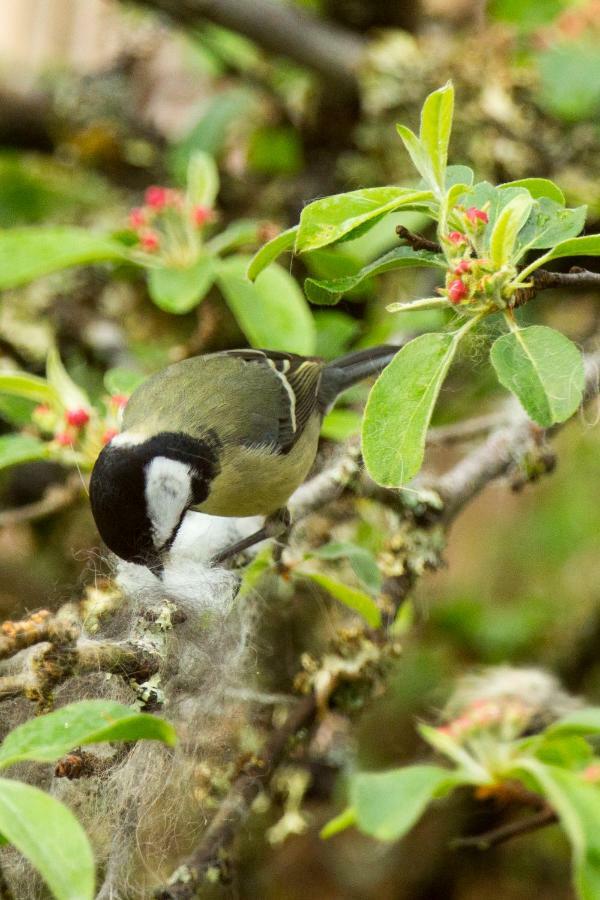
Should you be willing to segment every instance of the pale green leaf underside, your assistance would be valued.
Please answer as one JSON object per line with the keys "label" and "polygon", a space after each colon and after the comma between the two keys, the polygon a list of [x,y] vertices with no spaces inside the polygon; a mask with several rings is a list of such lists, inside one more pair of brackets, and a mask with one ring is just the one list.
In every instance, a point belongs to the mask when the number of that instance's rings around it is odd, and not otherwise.
{"label": "pale green leaf underside", "polygon": [[397,247],[362,268],[355,274],[336,279],[323,279],[309,278],[305,280],[304,286],[306,295],[312,303],[331,304],[338,302],[341,297],[361,284],[365,279],[397,269],[412,267],[428,267],[444,269],[448,266],[443,256],[426,251],[415,251],[408,247]]}
{"label": "pale green leaf underside", "polygon": [[254,281],[261,272],[265,269],[280,255],[286,251],[291,250],[294,245],[299,226],[295,226],[282,232],[259,249],[251,259],[247,269],[247,276],[250,280]]}
{"label": "pale green leaf underside", "polygon": [[452,125],[454,102],[454,92],[451,82],[443,87],[431,93],[427,98],[423,106],[421,117],[420,139],[422,147],[429,158],[436,184],[441,188],[444,184],[449,142]]}
{"label": "pale green leaf underside", "polygon": [[569,339],[553,329],[543,326],[532,326],[502,336],[492,345],[491,360],[501,384],[516,395],[528,415],[543,428],[568,419],[575,411],[581,402],[585,378],[581,353]]}
{"label": "pale green leaf underside", "polygon": [[383,841],[394,841],[405,835],[419,819],[429,803],[452,776],[451,772],[440,767],[425,765],[416,765],[381,773],[360,773],[353,777],[351,783],[351,804],[355,812],[357,825],[361,831]]}
{"label": "pale green leaf underside", "polygon": [[426,434],[439,392],[455,353],[458,341],[453,334],[431,333],[420,336],[404,346],[379,377],[370,393],[363,423],[362,444],[365,463],[370,475],[379,483],[386,486],[397,487],[407,483],[418,471],[423,461]]}
{"label": "pale green leaf underside", "polygon": [[519,232],[526,222],[534,202],[529,195],[524,192],[514,197],[503,209],[496,221],[490,239],[490,254],[492,262],[498,268],[510,262],[517,240]]}
{"label": "pale green leaf underside", "polygon": [[12,288],[59,270],[70,267],[104,261],[118,261],[127,258],[127,251],[122,244],[105,236],[95,234],[82,227],[28,227],[12,229],[0,232],[0,289]]}
{"label": "pale green leaf underside", "polygon": [[24,855],[38,871],[51,890],[56,900],[92,900],[94,893],[94,860],[87,836],[71,811],[56,799],[35,787],[15,781],[0,778],[0,833]]}
{"label": "pale green leaf underside", "polygon": [[148,287],[151,298],[158,307],[170,313],[177,314],[186,314],[203,300],[213,283],[215,276],[213,260],[209,257],[203,257],[192,266],[185,268],[160,266],[149,270],[148,277]]}
{"label": "pale green leaf underside", "polygon": [[0,469],[2,469],[32,461],[49,458],[50,453],[48,444],[32,436],[23,434],[9,434],[0,437]]}
{"label": "pale green leaf underside", "polygon": [[20,397],[40,403],[52,404],[60,402],[57,392],[45,379],[25,373],[15,372],[0,372],[0,393]]}
{"label": "pale green leaf underside", "polygon": [[297,283],[285,269],[273,263],[259,275],[254,283],[247,280],[246,273],[249,257],[238,255],[220,262],[217,272],[218,284],[241,329],[254,347],[286,351],[307,355],[314,354],[316,339],[315,325],[307,303]]}
{"label": "pale green leaf underside", "polygon": [[597,900],[600,895],[600,788],[596,785],[584,782],[580,772],[570,771],[557,766],[544,764],[535,760],[525,760],[520,763],[520,767],[533,777],[558,816],[560,823],[568,838],[572,848],[574,867],[574,880],[579,900]]}

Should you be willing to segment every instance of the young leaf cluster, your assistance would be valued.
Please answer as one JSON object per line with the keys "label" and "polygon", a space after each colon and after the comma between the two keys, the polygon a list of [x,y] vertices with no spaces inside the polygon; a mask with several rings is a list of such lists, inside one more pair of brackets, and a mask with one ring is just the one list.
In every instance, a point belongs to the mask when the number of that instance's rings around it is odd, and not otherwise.
{"label": "young leaf cluster", "polygon": [[584,708],[563,717],[538,734],[524,738],[520,736],[527,727],[530,712],[519,702],[487,701],[473,704],[458,718],[443,727],[420,726],[421,735],[437,753],[446,759],[447,765],[419,764],[377,773],[363,772],[351,776],[349,786],[350,805],[323,828],[322,837],[330,837],[351,826],[380,841],[396,841],[408,833],[433,801],[447,796],[458,788],[471,787],[486,796],[506,796],[506,790],[515,794],[515,785],[522,785],[524,795],[532,791],[540,795],[554,812],[571,846],[575,890],[580,900],[595,900],[600,894],[600,758],[595,755],[594,740],[600,732],[600,708]]}
{"label": "young leaf cluster", "polygon": [[305,300],[295,281],[283,267],[273,264],[251,285],[244,276],[249,260],[239,249],[256,245],[263,227],[259,221],[246,219],[234,221],[221,231],[214,230],[219,216],[214,207],[219,189],[219,176],[213,158],[199,150],[189,159],[186,191],[157,186],[148,187],[144,206],[131,209],[128,229],[111,234],[91,232],[83,228],[52,226],[8,229],[0,234],[0,290],[17,287],[43,276],[69,267],[104,262],[120,267],[133,265],[146,273],[150,297],[157,306],[168,313],[179,315],[189,312],[204,300],[213,286],[220,291],[251,345],[308,354],[315,351],[315,327]]}
{"label": "young leaf cluster", "polygon": [[492,345],[490,358],[500,383],[514,393],[529,416],[544,428],[569,418],[581,403],[584,384],[583,362],[578,348],[562,334],[546,326],[519,327],[514,312],[536,269],[560,257],[600,255],[600,235],[579,236],[585,224],[586,208],[568,209],[559,187],[544,178],[528,178],[496,186],[486,182],[475,183],[473,171],[465,166],[447,166],[454,101],[453,87],[450,82],[427,97],[422,110],[419,136],[403,125],[397,130],[422,180],[415,189],[395,186],[365,189],[320,199],[304,208],[298,225],[275,238],[256,254],[247,271],[252,280],[283,251],[291,250],[300,255],[360,236],[390,214],[400,211],[417,211],[435,222],[437,240],[429,250],[400,245],[351,275],[335,279],[307,278],[304,286],[307,297],[313,303],[333,305],[367,279],[394,270],[417,266],[438,269],[444,280],[434,296],[388,306],[391,312],[443,307],[454,311],[455,330],[422,335],[404,346],[377,381],[369,397],[362,426],[364,460],[373,479],[389,487],[405,485],[422,466],[426,434],[442,385],[464,337],[489,317],[504,318],[508,331]]}

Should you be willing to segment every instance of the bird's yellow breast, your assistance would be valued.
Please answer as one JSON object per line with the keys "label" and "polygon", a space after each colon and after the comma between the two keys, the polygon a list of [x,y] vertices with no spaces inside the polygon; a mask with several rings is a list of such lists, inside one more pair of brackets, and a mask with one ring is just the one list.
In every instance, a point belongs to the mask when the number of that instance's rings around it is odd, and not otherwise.
{"label": "bird's yellow breast", "polygon": [[264,447],[249,447],[242,445],[226,445],[223,449],[220,472],[212,482],[209,494],[205,501],[195,508],[209,514],[223,516],[267,515],[285,506],[292,493],[305,480],[316,456],[320,427],[320,416],[315,413],[310,419],[298,441],[287,454],[271,452]]}

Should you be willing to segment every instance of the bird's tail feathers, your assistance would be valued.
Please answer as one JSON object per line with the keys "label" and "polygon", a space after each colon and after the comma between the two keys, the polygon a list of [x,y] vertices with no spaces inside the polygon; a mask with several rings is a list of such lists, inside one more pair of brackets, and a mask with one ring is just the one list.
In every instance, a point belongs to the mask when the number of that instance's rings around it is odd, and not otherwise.
{"label": "bird's tail feathers", "polygon": [[352,352],[329,363],[324,370],[319,394],[322,405],[327,408],[338,395],[361,380],[370,376],[379,374],[389,363],[404,344],[394,345],[387,344],[368,348],[363,350]]}

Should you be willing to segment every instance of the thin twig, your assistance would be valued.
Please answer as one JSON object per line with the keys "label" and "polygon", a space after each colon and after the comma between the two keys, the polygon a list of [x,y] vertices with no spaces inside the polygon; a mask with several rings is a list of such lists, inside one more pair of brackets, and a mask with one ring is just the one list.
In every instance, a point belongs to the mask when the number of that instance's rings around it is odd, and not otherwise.
{"label": "thin twig", "polygon": [[401,224],[396,227],[396,232],[399,238],[404,241],[416,251],[422,250],[426,250],[437,253],[442,253],[442,248],[439,243],[430,240],[419,234],[414,233]]}
{"label": "thin twig", "polygon": [[205,833],[198,848],[175,873],[169,885],[158,890],[154,896],[160,900],[192,900],[208,869],[214,869],[222,872],[227,866],[226,852],[236,836],[237,828],[246,817],[252,802],[259,792],[268,782],[283,757],[290,739],[313,722],[317,707],[315,695],[309,695],[290,710],[286,721],[282,727],[272,733],[262,753],[257,757],[237,776],[226,797]]}
{"label": "thin twig", "polygon": [[536,814],[523,817],[479,835],[454,839],[451,846],[456,849],[474,848],[481,851],[486,850],[519,836],[535,831],[557,822],[556,812],[548,808]]}

